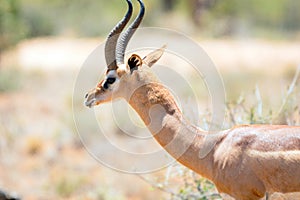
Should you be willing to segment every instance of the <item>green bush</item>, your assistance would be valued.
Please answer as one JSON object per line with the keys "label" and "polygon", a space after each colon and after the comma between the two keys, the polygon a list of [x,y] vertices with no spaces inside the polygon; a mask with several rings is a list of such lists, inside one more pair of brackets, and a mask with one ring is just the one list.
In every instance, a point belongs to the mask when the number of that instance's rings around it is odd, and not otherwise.
{"label": "green bush", "polygon": [[20,88],[21,84],[21,73],[18,69],[12,68],[13,69],[8,69],[4,68],[6,69],[0,69],[0,93],[14,91]]}
{"label": "green bush", "polygon": [[26,36],[26,29],[24,25],[22,24],[21,13],[20,4],[18,0],[5,0],[0,2],[0,54],[3,49],[15,44],[21,39],[25,38]]}

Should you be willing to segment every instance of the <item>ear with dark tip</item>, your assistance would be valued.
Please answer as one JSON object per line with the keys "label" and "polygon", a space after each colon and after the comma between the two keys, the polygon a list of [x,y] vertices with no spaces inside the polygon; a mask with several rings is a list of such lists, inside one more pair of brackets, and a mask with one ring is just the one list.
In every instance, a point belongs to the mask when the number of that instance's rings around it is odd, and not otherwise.
{"label": "ear with dark tip", "polygon": [[128,60],[127,64],[129,67],[131,72],[132,71],[136,69],[140,66],[142,65],[143,61],[137,54],[133,54]]}
{"label": "ear with dark tip", "polygon": [[150,67],[154,64],[160,59],[164,52],[167,46],[168,45],[165,45],[161,47],[161,48],[154,51],[149,54],[143,58],[143,63],[147,65],[149,67]]}

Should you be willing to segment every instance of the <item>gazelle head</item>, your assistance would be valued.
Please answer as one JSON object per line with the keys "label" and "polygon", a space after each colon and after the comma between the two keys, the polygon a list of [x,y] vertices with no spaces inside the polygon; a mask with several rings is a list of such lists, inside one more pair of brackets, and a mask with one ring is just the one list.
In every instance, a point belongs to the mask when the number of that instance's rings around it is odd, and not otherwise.
{"label": "gazelle head", "polygon": [[134,54],[129,57],[125,62],[124,58],[125,52],[128,43],[130,39],[136,30],[139,26],[143,18],[145,12],[145,8],[142,0],[137,0],[140,5],[140,11],[137,17],[123,34],[121,34],[126,25],[130,19],[132,14],[132,5],[131,0],[126,0],[128,5],[128,10],[126,14],[122,20],[113,28],[108,37],[105,46],[105,57],[107,65],[107,70],[104,79],[99,82],[96,87],[91,90],[86,94],[85,99],[85,106],[91,107],[98,105],[105,102],[111,101],[116,98],[122,97],[126,98],[128,91],[136,86],[141,79],[137,78],[137,74],[143,72],[143,68],[150,67],[157,62],[164,52],[165,46],[161,48],[154,51],[146,56],[142,59],[139,55]]}

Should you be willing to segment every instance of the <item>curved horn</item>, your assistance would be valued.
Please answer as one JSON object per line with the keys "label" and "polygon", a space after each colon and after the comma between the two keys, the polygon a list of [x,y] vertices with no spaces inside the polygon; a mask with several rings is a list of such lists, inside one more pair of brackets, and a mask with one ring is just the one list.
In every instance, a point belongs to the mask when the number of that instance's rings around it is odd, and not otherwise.
{"label": "curved horn", "polygon": [[128,28],[121,36],[118,42],[116,50],[116,60],[117,64],[124,64],[124,61],[125,51],[129,41],[139,26],[143,18],[145,12],[145,8],[144,4],[142,0],[136,0],[139,2],[140,6],[140,11],[138,15],[134,21]]}
{"label": "curved horn", "polygon": [[113,70],[117,68],[116,57],[116,50],[117,42],[121,32],[123,30],[130,19],[132,14],[132,5],[131,0],[126,0],[128,5],[128,10],[126,14],[120,22],[112,29],[107,38],[107,40],[105,46],[105,57],[108,68],[108,69]]}

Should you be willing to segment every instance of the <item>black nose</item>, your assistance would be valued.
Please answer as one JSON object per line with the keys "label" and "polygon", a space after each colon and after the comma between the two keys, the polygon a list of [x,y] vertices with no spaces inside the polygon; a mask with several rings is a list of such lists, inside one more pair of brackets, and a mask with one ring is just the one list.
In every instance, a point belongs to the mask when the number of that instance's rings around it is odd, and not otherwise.
{"label": "black nose", "polygon": [[85,96],[86,99],[88,97],[88,93],[86,93]]}

